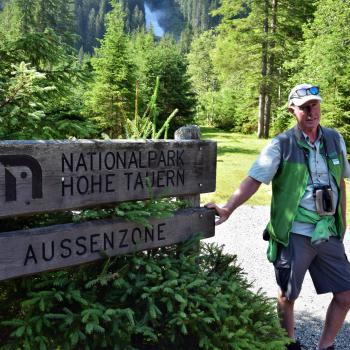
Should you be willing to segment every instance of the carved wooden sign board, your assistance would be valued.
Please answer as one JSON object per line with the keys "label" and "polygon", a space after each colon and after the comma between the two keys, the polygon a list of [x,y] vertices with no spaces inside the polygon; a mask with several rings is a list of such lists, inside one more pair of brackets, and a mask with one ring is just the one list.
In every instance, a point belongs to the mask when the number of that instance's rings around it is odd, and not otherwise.
{"label": "carved wooden sign board", "polygon": [[149,198],[149,190],[155,195],[168,196],[210,192],[215,190],[216,160],[216,143],[209,141],[143,141],[139,142],[121,141],[86,141],[8,141],[0,142],[0,217],[12,216],[29,213],[77,208],[109,203]]}
{"label": "carved wooden sign board", "polygon": [[204,237],[214,236],[214,210],[202,209],[189,209],[180,211],[172,217],[165,219],[151,221],[151,227],[145,227],[129,222],[117,219],[89,221],[85,223],[56,225],[22,231],[5,232],[0,234],[0,280],[75,265],[93,261],[102,258],[107,255],[112,256],[121,255],[135,251],[148,249],[182,242],[194,235],[200,233]]}
{"label": "carved wooden sign board", "polygon": [[[115,141],[82,140],[78,141],[0,141],[0,218],[44,212],[73,209],[132,200],[148,199],[150,195],[175,196],[190,194],[211,192],[215,190],[216,174],[216,143],[211,141],[194,140],[168,141]],[[181,211],[172,218],[152,221],[152,228],[147,229],[141,226],[120,220],[99,220],[77,224],[56,225],[43,228],[0,233],[0,280],[83,263],[95,260],[107,255],[112,256],[181,242],[197,233],[201,233],[206,237],[214,235],[214,212],[206,209],[194,209],[189,211]]]}

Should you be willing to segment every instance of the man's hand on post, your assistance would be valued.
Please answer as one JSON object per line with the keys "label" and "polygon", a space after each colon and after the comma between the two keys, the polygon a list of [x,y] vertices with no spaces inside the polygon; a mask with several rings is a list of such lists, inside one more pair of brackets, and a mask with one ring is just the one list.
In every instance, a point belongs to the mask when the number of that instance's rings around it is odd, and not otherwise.
{"label": "man's hand on post", "polygon": [[219,217],[215,224],[218,225],[226,221],[235,209],[245,202],[260,188],[261,182],[254,179],[248,176],[248,177],[244,179],[241,183],[239,187],[233,194],[230,198],[228,202],[222,207],[221,207],[214,203],[209,203],[204,206],[208,208],[215,209],[217,214]]}
{"label": "man's hand on post", "polygon": [[220,219],[216,220],[215,225],[219,225],[227,220],[231,214],[230,210],[227,208],[218,206],[217,204],[213,203],[209,203],[205,205],[206,208],[215,209],[217,216],[219,216],[219,218]]}

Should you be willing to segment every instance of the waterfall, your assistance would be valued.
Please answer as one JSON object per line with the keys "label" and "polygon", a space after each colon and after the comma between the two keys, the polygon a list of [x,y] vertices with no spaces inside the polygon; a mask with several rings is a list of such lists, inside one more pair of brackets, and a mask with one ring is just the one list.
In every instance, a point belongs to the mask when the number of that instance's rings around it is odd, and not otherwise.
{"label": "waterfall", "polygon": [[152,11],[146,1],[145,2],[144,4],[145,8],[145,12],[146,28],[148,29],[152,27],[155,35],[159,37],[161,37],[164,35],[164,31],[162,27],[159,24],[159,18],[161,14],[161,11]]}

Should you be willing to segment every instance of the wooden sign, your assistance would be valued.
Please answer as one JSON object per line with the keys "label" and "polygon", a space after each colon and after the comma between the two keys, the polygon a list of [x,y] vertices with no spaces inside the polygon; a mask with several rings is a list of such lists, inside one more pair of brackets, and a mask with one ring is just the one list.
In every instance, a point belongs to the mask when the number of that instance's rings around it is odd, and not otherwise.
{"label": "wooden sign", "polygon": [[0,141],[0,217],[12,216],[46,211],[63,210],[124,201],[146,199],[153,195],[174,196],[215,191],[216,173],[216,143],[211,141],[192,140],[186,141],[115,141],[82,140],[77,141]]}
{"label": "wooden sign", "polygon": [[49,227],[30,229],[29,230],[0,233],[0,280],[26,275],[48,270],[71,266],[96,260],[106,256],[114,256],[136,251],[174,244],[184,241],[194,235],[200,233],[205,237],[214,236],[214,210],[201,208],[199,209],[188,209],[180,211],[171,218],[150,221],[152,228],[146,228],[137,224],[118,219],[99,220],[76,224],[53,225]]}

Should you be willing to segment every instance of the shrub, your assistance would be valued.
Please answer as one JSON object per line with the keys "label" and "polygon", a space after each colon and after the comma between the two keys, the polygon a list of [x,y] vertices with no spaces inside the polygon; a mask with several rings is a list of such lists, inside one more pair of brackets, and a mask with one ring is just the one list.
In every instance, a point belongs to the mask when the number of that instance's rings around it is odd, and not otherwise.
{"label": "shrub", "polygon": [[123,349],[158,350],[187,349],[271,349],[283,349],[287,341],[284,332],[279,326],[272,302],[261,291],[254,295],[241,269],[236,263],[236,256],[223,253],[222,248],[212,244],[201,244],[198,250],[198,237],[184,244],[115,258],[83,266],[5,282],[0,286],[1,349]]}

